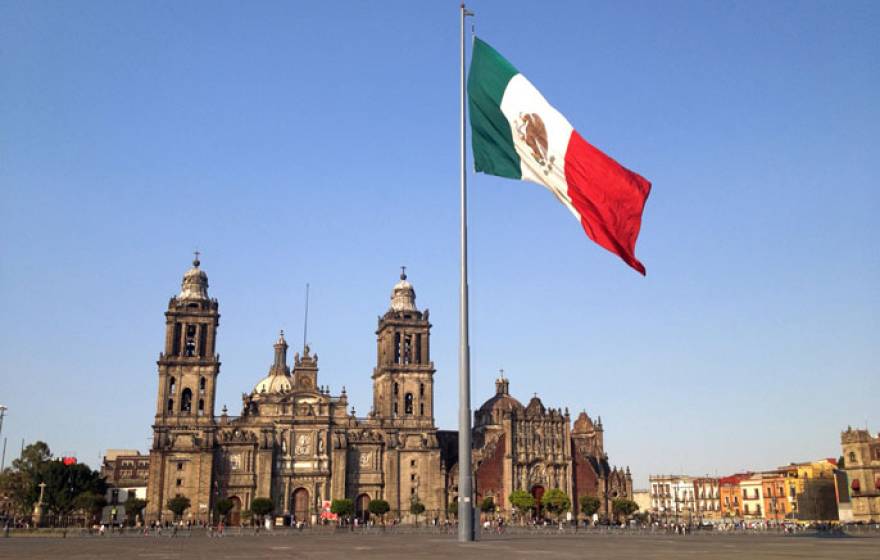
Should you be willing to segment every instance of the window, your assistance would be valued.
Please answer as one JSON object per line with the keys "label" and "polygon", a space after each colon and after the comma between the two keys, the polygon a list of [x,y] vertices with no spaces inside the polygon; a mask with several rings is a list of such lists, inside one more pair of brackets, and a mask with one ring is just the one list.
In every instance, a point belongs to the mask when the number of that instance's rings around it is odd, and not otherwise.
{"label": "window", "polygon": [[192,400],[192,392],[189,388],[185,388],[182,393],[181,406],[181,412],[186,414],[191,412]]}
{"label": "window", "polygon": [[414,459],[410,461],[410,466],[413,468],[415,468],[417,465],[416,459],[415,461]]}
{"label": "window", "polygon": [[196,325],[187,325],[186,330],[186,338],[184,347],[185,349],[185,357],[191,357],[195,355],[195,346],[196,348],[195,340],[197,329]]}
{"label": "window", "polygon": [[422,354],[421,350],[422,344],[422,335],[417,333],[416,338],[416,363],[422,363]]}
{"label": "window", "polygon": [[183,462],[178,462],[177,465],[177,470],[179,471],[183,470],[184,464]]}
{"label": "window", "polygon": [[167,411],[170,413],[174,411],[174,399],[169,398],[167,404]]}
{"label": "window", "polygon": [[852,463],[856,463],[856,455],[854,452],[850,452],[849,455],[849,462]]}
{"label": "window", "polygon": [[206,381],[205,377],[201,377],[200,379],[199,386],[199,390],[200,394],[204,394],[205,393],[206,385]]}
{"label": "window", "polygon": [[176,392],[176,381],[174,377],[171,377],[169,381],[169,394],[173,396]]}
{"label": "window", "polygon": [[419,413],[420,416],[424,416],[424,403],[420,403],[419,408],[420,412]]}
{"label": "window", "polygon": [[405,415],[413,415],[413,397],[412,393],[406,393],[404,400]]}
{"label": "window", "polygon": [[393,404],[393,415],[397,416],[399,411],[398,408],[398,403],[395,401]]}
{"label": "window", "polygon": [[411,481],[415,481],[416,479],[416,474],[414,473],[413,472],[410,476]]}
{"label": "window", "polygon": [[181,324],[177,322],[174,326],[173,338],[172,347],[171,351],[173,356],[178,356],[180,352],[181,330]]}
{"label": "window", "polygon": [[400,363],[400,334],[395,332],[394,341],[394,363]]}
{"label": "window", "polygon": [[204,415],[204,399],[199,399],[198,408],[198,414],[199,416]]}
{"label": "window", "polygon": [[753,492],[753,495],[754,499],[758,499],[760,498],[760,494],[758,489],[756,487]]}
{"label": "window", "polygon": [[411,363],[412,357],[412,339],[411,335],[405,335],[404,340],[403,359],[403,363],[407,364]]}
{"label": "window", "polygon": [[207,332],[206,325],[202,325],[202,327],[199,331],[199,348],[198,355],[201,357],[205,357],[206,351],[206,338]]}
{"label": "window", "polygon": [[424,397],[424,383],[420,383],[419,390],[419,395],[420,397]]}

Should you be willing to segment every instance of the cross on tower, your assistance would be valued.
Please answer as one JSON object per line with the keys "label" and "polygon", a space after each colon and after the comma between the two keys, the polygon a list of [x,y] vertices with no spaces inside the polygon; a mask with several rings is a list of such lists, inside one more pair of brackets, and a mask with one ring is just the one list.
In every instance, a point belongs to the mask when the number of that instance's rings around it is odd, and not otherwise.
{"label": "cross on tower", "polygon": [[401,266],[401,274],[400,276],[401,280],[405,280],[407,278],[406,273],[406,266]]}
{"label": "cross on tower", "polygon": [[500,376],[503,380],[504,378],[504,370],[502,367],[500,370],[499,368]]}

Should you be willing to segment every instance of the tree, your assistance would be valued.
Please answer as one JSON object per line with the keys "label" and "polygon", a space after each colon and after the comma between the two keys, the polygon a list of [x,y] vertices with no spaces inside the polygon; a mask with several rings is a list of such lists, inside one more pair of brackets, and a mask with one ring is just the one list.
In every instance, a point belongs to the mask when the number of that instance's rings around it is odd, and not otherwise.
{"label": "tree", "polygon": [[23,472],[35,478],[38,474],[42,467],[52,459],[52,454],[47,443],[38,440],[37,442],[30,444],[22,450],[20,458],[16,459],[12,462],[13,469]]}
{"label": "tree", "polygon": [[169,499],[166,505],[167,509],[173,512],[175,520],[179,520],[187,509],[191,508],[191,502],[189,498],[185,496],[179,495]]}
{"label": "tree", "polygon": [[522,490],[516,490],[509,495],[509,500],[521,522],[525,520],[527,513],[535,507],[536,503],[534,497],[529,492]]}
{"label": "tree", "polygon": [[555,515],[557,519],[557,522],[561,522],[561,518],[562,514],[568,511],[571,506],[571,502],[566,493],[559,489],[553,488],[544,493],[541,501],[546,510],[550,513]]}
{"label": "tree", "polygon": [[638,504],[634,501],[629,499],[619,498],[612,501],[612,511],[615,517],[623,517],[624,520],[639,509]]}
{"label": "tree", "polygon": [[448,504],[447,509],[447,517],[457,517],[458,513],[458,503],[456,499]]}
{"label": "tree", "polygon": [[418,497],[413,497],[410,507],[410,513],[414,515],[416,520],[416,527],[418,527],[419,517],[426,509],[423,503],[419,499]]}
{"label": "tree", "polygon": [[259,516],[261,521],[274,510],[274,503],[270,498],[264,497],[257,497],[253,499],[250,508],[254,515]]}
{"label": "tree", "polygon": [[581,496],[579,500],[580,510],[585,517],[586,518],[590,518],[600,510],[601,502],[598,497],[590,496]]}
{"label": "tree", "polygon": [[146,506],[147,502],[143,499],[137,498],[134,494],[130,494],[124,504],[126,516],[130,525],[135,525],[137,517],[139,516]]}
{"label": "tree", "polygon": [[331,502],[330,512],[341,518],[350,518],[354,515],[355,509],[353,500],[348,499],[336,499]]}
{"label": "tree", "polygon": [[30,477],[24,472],[10,468],[6,468],[0,475],[0,495],[4,496],[9,502],[12,515],[27,516],[33,511],[32,492],[34,483]]}
{"label": "tree", "polygon": [[496,506],[493,497],[487,495],[480,503],[479,507],[481,512],[485,514],[490,514],[496,510]]}
{"label": "tree", "polygon": [[7,498],[14,514],[22,516],[29,516],[33,511],[34,505],[39,497],[39,488],[40,476],[52,457],[51,451],[46,443],[39,441],[25,447],[22,451],[20,458],[13,460],[11,468],[4,469],[0,476],[0,493]]}
{"label": "tree", "polygon": [[381,519],[384,527],[385,522],[384,517],[390,510],[390,506],[388,502],[384,500],[378,499],[374,499],[369,502],[368,507],[369,512],[374,515],[378,515]]}
{"label": "tree", "polygon": [[234,501],[227,497],[218,499],[215,503],[215,508],[218,517],[218,521],[225,521],[227,515],[235,506]]}
{"label": "tree", "polygon": [[72,509],[83,512],[83,521],[84,527],[94,520],[98,513],[100,513],[107,502],[103,495],[88,491],[77,494],[72,503]]}
{"label": "tree", "polygon": [[[98,472],[92,470],[84,464],[77,464],[65,465],[61,460],[51,460],[44,464],[38,476],[38,481],[45,483],[44,502],[47,511],[56,516],[56,522],[78,509],[75,503],[76,498],[83,493],[90,493],[104,495],[106,491],[106,483]],[[39,493],[38,487],[36,493],[38,499]]]}

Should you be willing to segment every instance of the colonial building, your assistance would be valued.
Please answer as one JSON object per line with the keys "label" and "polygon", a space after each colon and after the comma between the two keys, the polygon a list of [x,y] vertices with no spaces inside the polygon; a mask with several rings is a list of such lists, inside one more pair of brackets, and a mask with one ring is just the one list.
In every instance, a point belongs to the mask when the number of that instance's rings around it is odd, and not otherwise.
{"label": "colonial building", "polygon": [[[539,504],[545,489],[560,488],[571,497],[574,514],[579,512],[581,497],[592,496],[600,498],[600,515],[609,514],[614,498],[633,498],[632,479],[628,466],[625,470],[611,466],[604,450],[604,431],[600,417],[595,424],[585,411],[580,413],[572,426],[568,409],[547,408],[535,394],[526,406],[509,394],[509,381],[503,375],[496,380],[496,393],[482,405],[474,415],[474,441],[475,489],[477,501],[490,496],[501,511],[512,512],[508,497],[515,489],[530,492]],[[455,490],[457,486],[457,465],[451,472],[450,486]]]}
{"label": "colonial building", "polygon": [[[165,504],[175,495],[187,496],[192,503],[187,518],[207,521],[218,497],[232,499],[234,523],[255,497],[269,497],[275,504],[275,513],[312,522],[332,499],[351,498],[359,515],[364,515],[370,499],[384,499],[402,516],[417,499],[431,512],[443,516],[457,496],[457,432],[438,431],[434,418],[434,366],[431,360],[429,311],[417,309],[415,291],[404,273],[392,291],[389,309],[378,319],[376,364],[373,370],[373,405],[368,415],[358,417],[350,407],[345,389],[335,396],[319,382],[318,356],[307,346],[294,355],[292,369],[288,364],[288,345],[282,333],[274,346],[274,359],[266,376],[244,395],[239,416],[215,412],[215,393],[220,364],[216,343],[220,315],[218,301],[208,297],[208,279],[197,258],[184,276],[180,293],[170,299],[165,316],[165,347],[158,360],[158,386],[149,473],[147,520],[171,518]],[[535,395],[526,408],[508,394],[508,380],[501,378],[496,385],[496,394],[475,414],[474,453],[477,495],[494,496],[504,511],[511,490],[524,489],[539,497],[546,488],[561,488],[574,498],[590,494],[603,498],[603,509],[609,510],[611,498],[633,494],[630,472],[610,467],[604,450],[602,425],[582,413],[571,428],[568,412],[545,407]]]}
{"label": "colonial building", "polygon": [[849,426],[846,431],[841,433],[841,441],[843,456],[843,462],[842,469],[845,475],[853,521],[861,521],[872,522],[880,521],[880,435],[873,437],[868,430],[853,429]]}
{"label": "colonial building", "polygon": [[101,521],[106,524],[122,524],[126,519],[125,502],[131,497],[146,499],[146,495],[150,462],[150,458],[136,450],[124,449],[109,449],[104,456],[100,470],[101,475],[108,485],[105,497],[107,504],[102,510]]}

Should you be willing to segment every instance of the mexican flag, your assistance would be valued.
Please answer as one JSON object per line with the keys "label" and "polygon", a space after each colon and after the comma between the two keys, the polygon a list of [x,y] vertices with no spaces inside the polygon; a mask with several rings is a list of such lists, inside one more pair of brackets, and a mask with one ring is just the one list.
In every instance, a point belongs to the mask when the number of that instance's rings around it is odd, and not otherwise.
{"label": "mexican flag", "polygon": [[584,140],[560,112],[549,104],[535,87],[505,59],[485,42],[475,38],[467,86],[472,134],[472,145],[476,171],[499,176],[530,181],[546,187],[577,219],[592,240],[621,258],[644,276],[646,268],[635,258],[635,246],[641,224],[641,215],[652,185],[646,179],[622,166]]}

